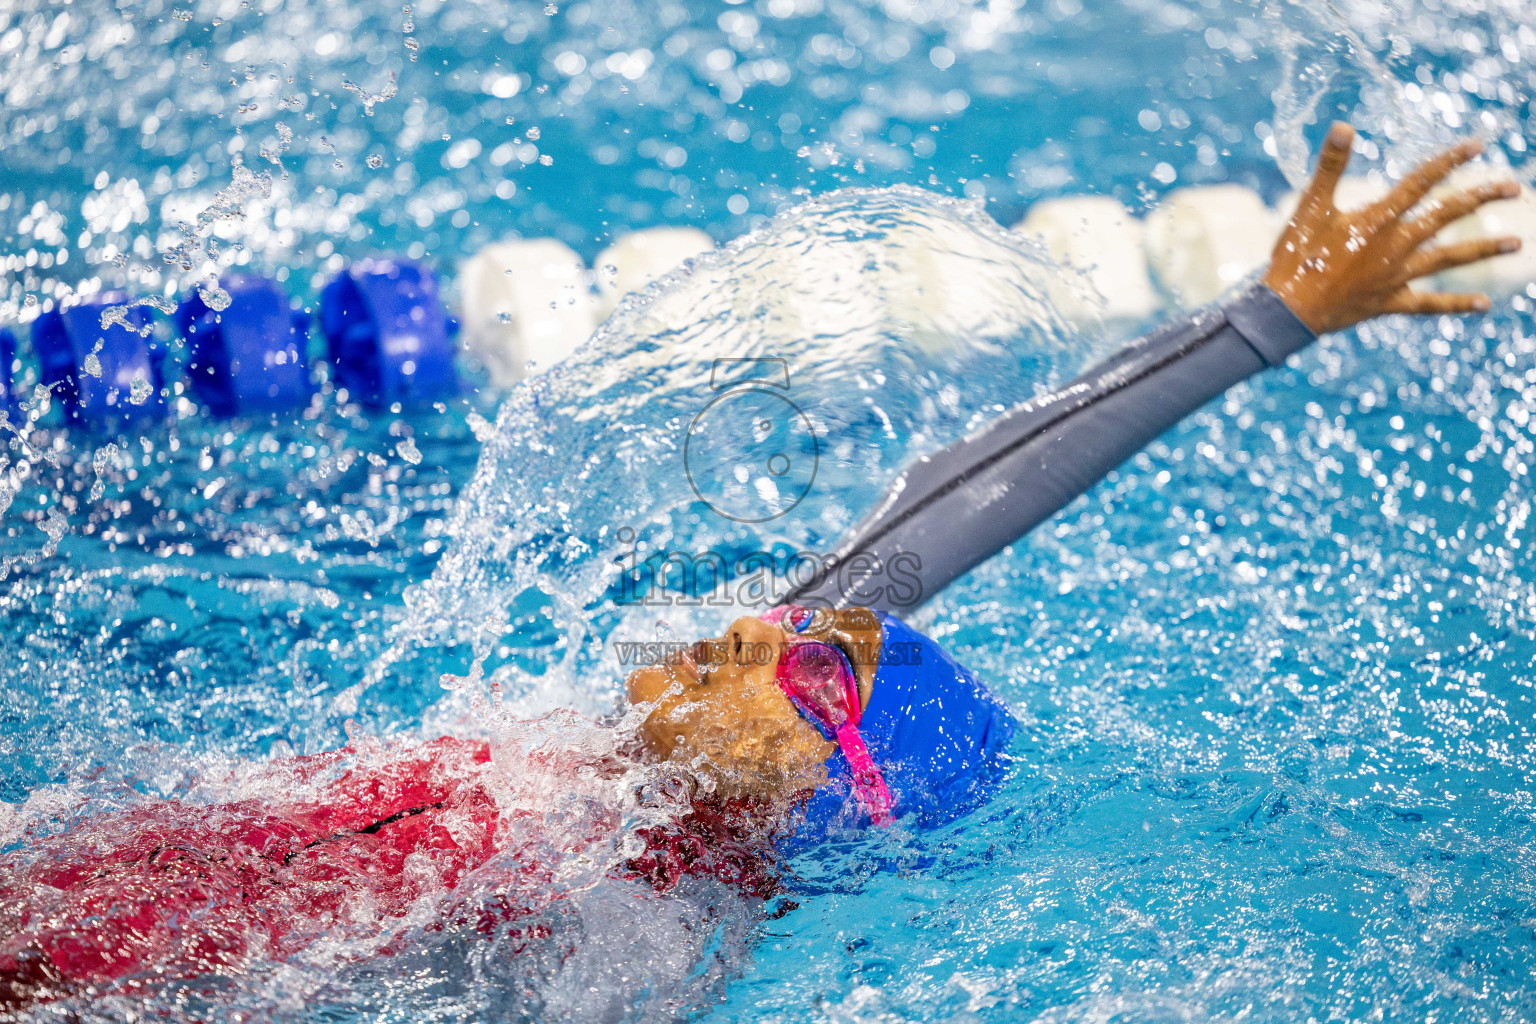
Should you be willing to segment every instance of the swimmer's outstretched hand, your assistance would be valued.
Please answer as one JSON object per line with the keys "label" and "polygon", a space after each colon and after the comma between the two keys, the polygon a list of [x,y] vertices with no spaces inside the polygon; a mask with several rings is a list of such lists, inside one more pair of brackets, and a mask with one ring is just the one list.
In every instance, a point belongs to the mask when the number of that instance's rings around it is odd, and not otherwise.
{"label": "swimmer's outstretched hand", "polygon": [[1513,180],[1481,184],[1421,205],[1421,200],[1457,166],[1482,153],[1481,142],[1467,141],[1420,165],[1380,201],[1357,211],[1343,212],[1334,203],[1334,190],[1348,163],[1355,131],[1348,123],[1335,122],[1325,140],[1316,171],[1276,247],[1264,281],[1317,334],[1333,331],[1388,313],[1431,314],[1482,312],[1491,308],[1486,294],[1422,292],[1408,286],[1417,278],[1520,249],[1519,237],[1488,238],[1441,245],[1432,244],[1437,231],[1489,202],[1516,197],[1520,188]]}

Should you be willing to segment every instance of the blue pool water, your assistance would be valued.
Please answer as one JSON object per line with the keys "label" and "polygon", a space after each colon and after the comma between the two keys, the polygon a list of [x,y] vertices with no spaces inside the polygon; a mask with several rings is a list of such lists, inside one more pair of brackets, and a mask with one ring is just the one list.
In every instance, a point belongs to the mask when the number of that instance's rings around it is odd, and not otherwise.
{"label": "blue pool water", "polygon": [[[537,718],[556,706],[609,715],[620,691],[613,639],[720,629],[711,609],[615,604],[615,562],[632,552],[827,548],[899,467],[1084,364],[1115,338],[1066,328],[1041,292],[1045,258],[1003,230],[1039,198],[1103,191],[1143,213],[1175,186],[1233,180],[1277,200],[1330,116],[1349,116],[1383,146],[1365,161],[1388,168],[1473,129],[1528,179],[1536,42],[1521,4],[1423,3],[1405,12],[1366,5],[786,0],[733,4],[431,2],[388,6],[255,1],[57,5],[27,0],[0,14],[0,324],[26,324],[52,302],[105,287],[174,294],[231,265],[275,273],[305,300],[350,258],[402,251],[443,269],[506,233],[562,238],[589,260],[622,231],[659,224],[703,226],[724,248],[610,321],[570,362],[507,394],[482,385],[437,409],[370,412],[321,399],[292,422],[217,422],[182,402],[172,423],[111,439],[60,429],[50,414],[7,440],[0,651],[0,843],[156,795],[210,801],[239,785],[243,762],[399,735],[490,735],[507,752],[594,750],[608,730]],[[1531,517],[1536,318],[1528,295],[1469,321],[1386,321],[1334,338],[1190,419],[1056,519],[943,594],[919,618],[1010,703],[1022,722],[1007,788],[990,807],[935,834],[896,833],[798,858],[772,916],[735,892],[696,885],[668,899],[640,899],[583,861],[566,935],[580,956],[523,958],[415,933],[409,957],[370,956],[382,939],[253,970],[195,998],[216,1019],[1205,1020],[1526,1020],[1536,1015],[1531,721],[1536,682],[1536,584]],[[679,448],[716,356],[781,357],[826,447],[807,501],[765,524],[714,516],[689,487]],[[214,263],[185,270],[162,259],[239,161],[271,176],[271,196],[218,228]],[[951,278],[987,283],[969,318],[920,329],[865,297],[893,298],[939,249]],[[531,797],[541,776],[512,767],[507,798],[539,800],[552,835],[635,807],[616,791]],[[143,1007],[106,997],[39,1008],[38,1018],[126,1019]],[[189,998],[173,986],[147,1009],[176,1016]]]}

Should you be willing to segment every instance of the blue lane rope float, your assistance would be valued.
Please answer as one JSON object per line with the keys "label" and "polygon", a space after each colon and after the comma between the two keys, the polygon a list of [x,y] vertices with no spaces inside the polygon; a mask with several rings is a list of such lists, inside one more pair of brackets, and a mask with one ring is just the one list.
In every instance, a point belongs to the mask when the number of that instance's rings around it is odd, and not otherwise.
{"label": "blue lane rope float", "polygon": [[350,396],[371,407],[428,402],[456,394],[459,388],[454,363],[454,325],[440,301],[437,278],[432,271],[408,260],[365,260],[345,270],[322,290],[319,318],[338,386],[346,388]]}
{"label": "blue lane rope float", "polygon": [[187,376],[194,391],[215,415],[226,416],[274,412],[305,407],[313,394],[307,355],[310,320],[308,313],[292,310],[287,296],[271,279],[251,276],[226,278],[219,285],[229,297],[229,304],[219,311],[210,307],[200,291],[182,302],[176,313],[177,325],[190,347]]}
{"label": "blue lane rope float", "polygon": [[17,353],[17,340],[15,334],[7,328],[0,328],[0,388],[3,388],[3,395],[0,395],[0,409],[14,418],[18,408],[13,390],[13,369],[15,365]]}
{"label": "blue lane rope float", "polygon": [[164,349],[149,332],[153,314],[145,305],[127,306],[122,322],[102,323],[104,313],[110,306],[123,306],[128,300],[120,294],[103,294],[97,301],[44,313],[34,322],[31,337],[40,365],[42,383],[52,388],[63,406],[67,421],[96,429],[115,429],[130,424],[164,417],[166,409],[162,392]]}

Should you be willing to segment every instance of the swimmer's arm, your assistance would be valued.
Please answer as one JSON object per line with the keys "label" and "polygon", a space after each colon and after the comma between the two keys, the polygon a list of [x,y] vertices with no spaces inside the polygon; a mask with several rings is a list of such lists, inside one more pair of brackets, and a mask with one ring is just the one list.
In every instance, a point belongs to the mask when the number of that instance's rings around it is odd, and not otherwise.
{"label": "swimmer's arm", "polygon": [[1487,296],[1420,293],[1407,287],[1411,279],[1518,248],[1517,239],[1493,239],[1440,247],[1428,244],[1438,229],[1487,202],[1512,195],[1513,183],[1495,183],[1455,194],[1408,216],[1434,185],[1480,149],[1474,143],[1459,147],[1420,167],[1383,201],[1358,213],[1342,213],[1333,204],[1333,191],[1347,161],[1353,129],[1336,125],[1328,136],[1317,171],[1262,280],[1219,306],[1191,313],[1136,341],[1058,390],[1017,407],[974,435],[918,461],[900,475],[868,517],[845,536],[822,570],[786,597],[801,604],[864,605],[895,612],[907,611],[1045,521],[1169,428],[1238,382],[1282,362],[1324,333],[1390,312],[1441,313],[1486,310]]}
{"label": "swimmer's arm", "polygon": [[1258,282],[1232,300],[1169,323],[1055,391],[1014,408],[981,431],[910,465],[894,482],[868,517],[842,538],[827,567],[786,596],[791,603],[840,607],[862,605],[900,614],[916,607],[960,576],[1040,525],[1173,425],[1233,385],[1284,360],[1317,337],[1268,286]]}

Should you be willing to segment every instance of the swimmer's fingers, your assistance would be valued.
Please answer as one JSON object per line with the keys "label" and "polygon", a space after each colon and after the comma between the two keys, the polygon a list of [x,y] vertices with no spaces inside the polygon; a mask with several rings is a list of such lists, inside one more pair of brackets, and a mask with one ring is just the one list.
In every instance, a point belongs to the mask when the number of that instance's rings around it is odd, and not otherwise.
{"label": "swimmer's fingers", "polygon": [[1468,140],[1441,153],[1420,165],[1397,185],[1387,196],[1371,207],[1372,216],[1384,223],[1398,219],[1412,209],[1455,168],[1479,155],[1483,150],[1483,144],[1478,140]]}
{"label": "swimmer's fingers", "polygon": [[1323,143],[1316,170],[1304,193],[1298,206],[1298,215],[1314,215],[1333,208],[1335,189],[1349,162],[1355,131],[1352,126],[1344,122],[1335,122],[1331,127]]}
{"label": "swimmer's fingers", "polygon": [[1478,293],[1454,293],[1422,292],[1404,288],[1390,298],[1380,311],[1383,315],[1392,313],[1422,315],[1474,313],[1487,312],[1491,307],[1491,301],[1487,295]]}
{"label": "swimmer's fingers", "polygon": [[1488,203],[1513,198],[1519,195],[1519,185],[1512,180],[1482,184],[1453,194],[1429,206],[1410,221],[1404,223],[1400,239],[1409,248],[1416,248],[1429,240],[1443,228]]}
{"label": "swimmer's fingers", "polygon": [[1412,254],[1403,266],[1406,279],[1411,280],[1438,273],[1445,270],[1518,251],[1522,244],[1521,239],[1513,236],[1480,239],[1420,249]]}

